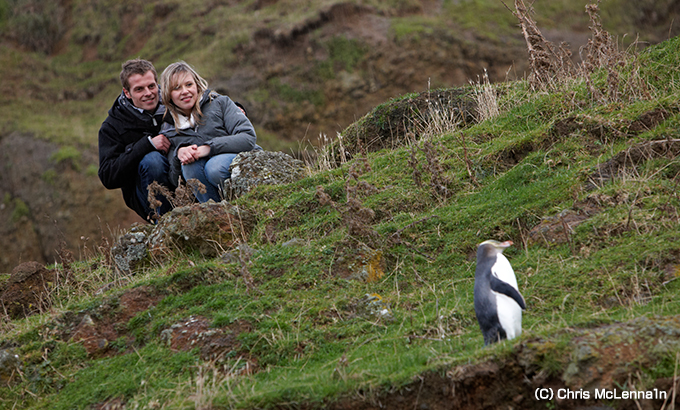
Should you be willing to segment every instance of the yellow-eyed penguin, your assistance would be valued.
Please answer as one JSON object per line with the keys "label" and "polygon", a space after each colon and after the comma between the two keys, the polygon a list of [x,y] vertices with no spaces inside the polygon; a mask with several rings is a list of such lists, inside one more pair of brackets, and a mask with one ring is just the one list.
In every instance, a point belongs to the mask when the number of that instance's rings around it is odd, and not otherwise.
{"label": "yellow-eyed penguin", "polygon": [[506,339],[512,339],[521,335],[522,310],[526,309],[526,304],[518,289],[517,282],[513,269],[508,260],[502,253],[506,248],[512,245],[513,241],[500,242],[493,240],[487,240],[478,245],[474,292],[474,306],[477,319],[484,338],[485,345]]}

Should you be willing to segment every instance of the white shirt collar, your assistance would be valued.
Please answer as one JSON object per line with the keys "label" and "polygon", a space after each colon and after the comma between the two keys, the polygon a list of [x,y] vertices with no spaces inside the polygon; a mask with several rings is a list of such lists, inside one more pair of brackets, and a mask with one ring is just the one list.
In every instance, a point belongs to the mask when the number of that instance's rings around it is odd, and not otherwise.
{"label": "white shirt collar", "polygon": [[187,117],[179,113],[178,118],[178,123],[176,124],[176,128],[179,129],[183,129],[194,128],[196,123],[193,113],[190,117]]}

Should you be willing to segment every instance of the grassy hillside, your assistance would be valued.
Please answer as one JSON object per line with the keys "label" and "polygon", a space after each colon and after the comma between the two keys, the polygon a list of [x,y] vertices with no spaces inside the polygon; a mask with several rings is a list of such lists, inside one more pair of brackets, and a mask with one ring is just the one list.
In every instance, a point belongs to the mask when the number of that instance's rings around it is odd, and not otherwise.
{"label": "grassy hillside", "polygon": [[[52,307],[40,315],[2,323],[0,347],[19,356],[22,367],[0,384],[0,409],[49,409],[136,408],[159,409],[282,408],[375,408],[386,402],[390,408],[447,408],[453,403],[479,409],[490,405],[569,408],[579,404],[632,408],[640,401],[536,401],[533,388],[553,386],[577,389],[609,388],[675,391],[678,360],[680,243],[679,219],[680,145],[680,38],[674,38],[639,54],[611,55],[603,64],[570,76],[561,71],[546,82],[516,81],[492,85],[482,82],[452,91],[462,99],[442,101],[427,98],[441,90],[405,95],[380,105],[351,126],[356,139],[345,141],[353,159],[336,166],[317,166],[308,177],[287,186],[260,187],[234,203],[257,217],[255,228],[244,240],[255,252],[248,258],[243,249],[233,257],[206,258],[197,253],[179,250],[152,260],[130,277],[116,277],[105,247],[84,261],[56,267],[71,278],[54,290]],[[506,252],[528,305],[519,339],[484,348],[472,305],[476,244],[490,238],[515,242]],[[360,142],[373,139],[392,111],[399,109],[407,126],[401,139],[374,153]],[[469,98],[475,103],[474,121],[461,122],[451,112]],[[340,147],[331,145],[320,157],[331,159]],[[649,400],[641,404],[661,409],[664,400]],[[433,105],[427,111],[416,108],[425,99]]]}
{"label": "grassy hillside", "polygon": [[[154,61],[159,71],[180,58],[192,64],[206,77],[212,87],[245,104],[256,129],[259,145],[267,150],[299,153],[326,136],[332,137],[378,105],[411,92],[465,85],[487,72],[492,82],[524,78],[527,67],[527,51],[515,17],[503,2],[497,0],[432,2],[428,0],[382,1],[213,0],[209,2],[190,0],[113,1],[109,0],[0,0],[0,91],[4,97],[0,105],[0,154],[6,167],[0,182],[0,249],[0,272],[10,272],[19,262],[31,260],[49,264],[57,261],[55,251],[63,240],[78,258],[82,250],[114,231],[127,228],[139,218],[124,205],[119,190],[107,191],[97,178],[97,131],[120,88],[117,78],[122,60],[140,56]],[[680,12],[675,1],[609,0],[600,5],[604,25],[624,49],[639,35],[641,45],[654,44],[680,33],[677,22]],[[568,41],[578,60],[579,48],[588,38],[588,19],[583,10],[588,1],[536,1],[534,16],[548,38],[555,42]]]}

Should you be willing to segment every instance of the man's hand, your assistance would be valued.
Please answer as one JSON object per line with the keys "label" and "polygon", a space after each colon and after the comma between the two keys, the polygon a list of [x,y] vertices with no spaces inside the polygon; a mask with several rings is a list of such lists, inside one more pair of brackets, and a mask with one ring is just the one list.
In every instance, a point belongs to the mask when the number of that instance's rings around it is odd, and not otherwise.
{"label": "man's hand", "polygon": [[156,136],[151,138],[151,143],[153,144],[157,151],[159,151],[165,154],[168,150],[170,147],[170,142],[168,138],[164,135],[160,134]]}

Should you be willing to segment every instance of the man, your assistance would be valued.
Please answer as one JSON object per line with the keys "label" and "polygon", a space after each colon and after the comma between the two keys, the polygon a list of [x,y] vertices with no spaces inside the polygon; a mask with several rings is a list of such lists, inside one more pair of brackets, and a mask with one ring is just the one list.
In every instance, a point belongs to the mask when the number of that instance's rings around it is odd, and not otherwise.
{"label": "man", "polygon": [[161,196],[156,197],[162,204],[158,209],[152,209],[148,200],[148,185],[155,181],[166,187],[172,186],[168,180],[169,165],[165,154],[170,146],[170,141],[159,132],[165,108],[161,103],[156,70],[151,62],[140,59],[123,62],[120,78],[123,89],[121,94],[114,103],[99,131],[99,178],[107,189],[121,189],[126,204],[145,220],[152,221],[155,216],[159,216],[171,209],[167,199]]}

